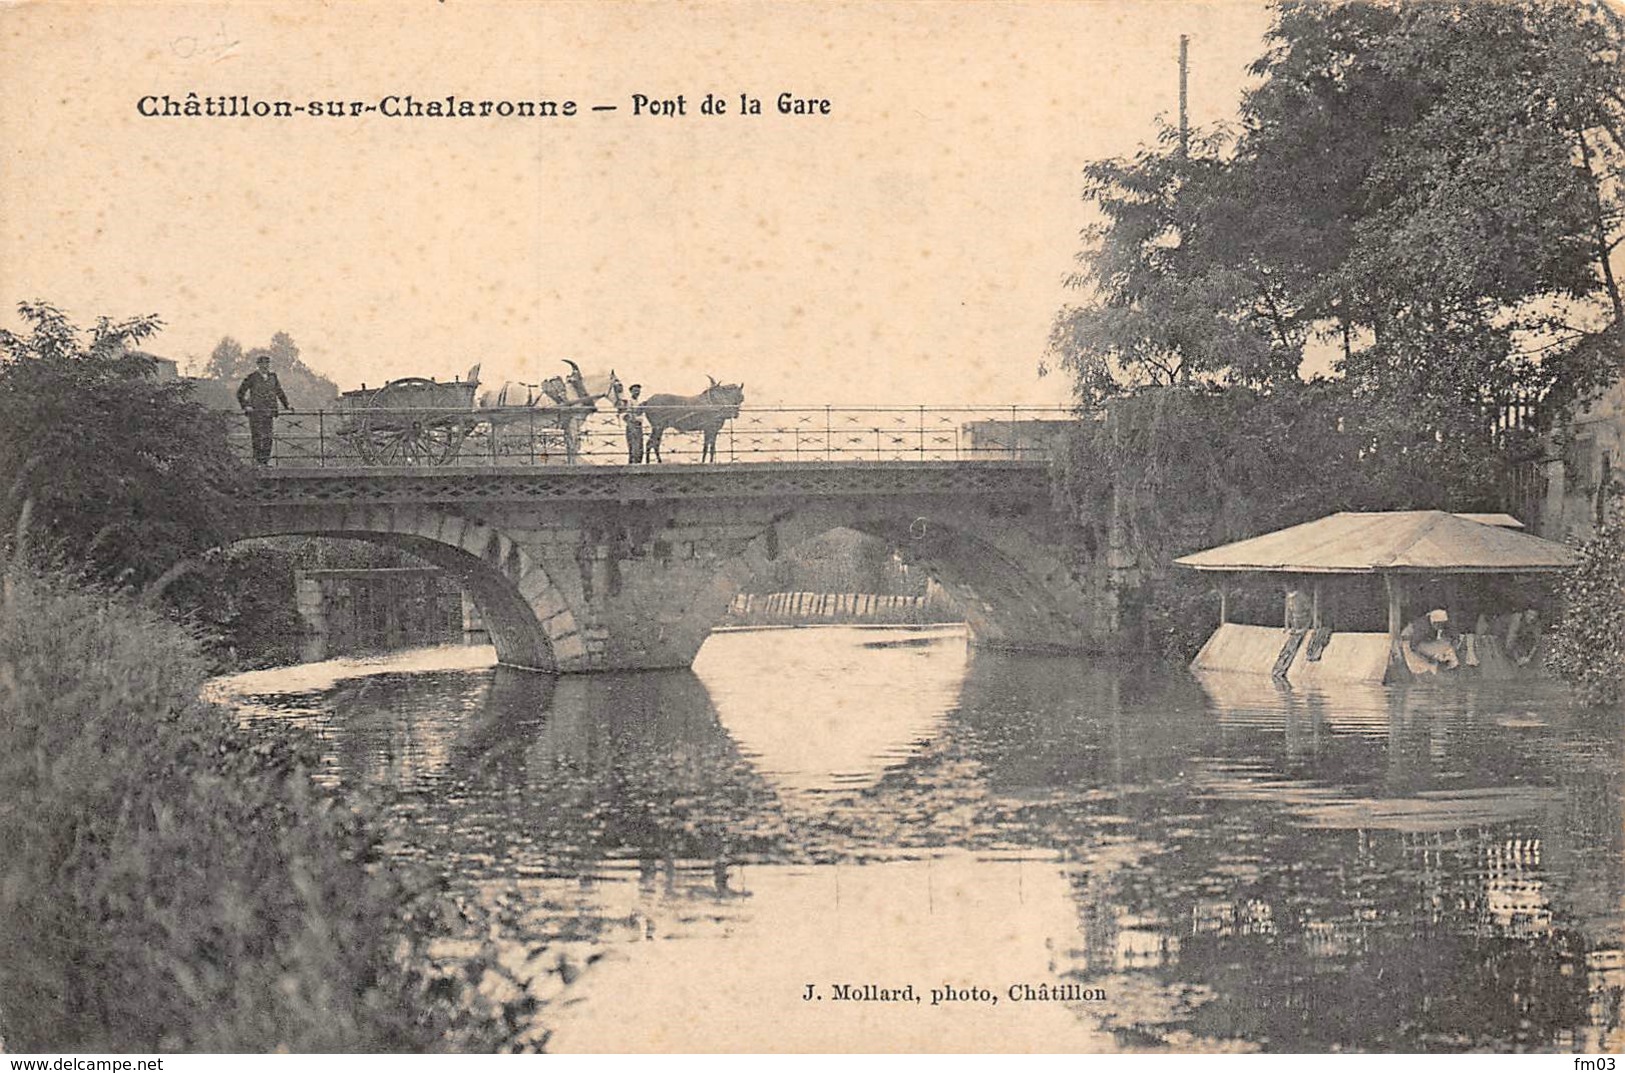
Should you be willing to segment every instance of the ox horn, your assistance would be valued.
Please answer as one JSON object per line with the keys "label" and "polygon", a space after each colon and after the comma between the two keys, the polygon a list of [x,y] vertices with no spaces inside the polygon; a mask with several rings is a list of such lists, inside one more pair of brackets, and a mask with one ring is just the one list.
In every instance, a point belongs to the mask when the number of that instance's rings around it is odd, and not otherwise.
{"label": "ox horn", "polygon": [[710,386],[714,387],[719,386],[718,381],[713,377],[708,374],[707,375],[710,382]]}
{"label": "ox horn", "polygon": [[573,361],[569,359],[560,359],[570,366],[575,373],[580,374],[580,367]]}

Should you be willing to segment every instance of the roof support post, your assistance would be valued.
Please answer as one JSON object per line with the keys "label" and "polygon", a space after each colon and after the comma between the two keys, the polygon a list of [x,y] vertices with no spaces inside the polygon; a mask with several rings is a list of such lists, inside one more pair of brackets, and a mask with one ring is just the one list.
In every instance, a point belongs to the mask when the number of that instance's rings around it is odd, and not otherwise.
{"label": "roof support post", "polygon": [[1384,571],[1383,578],[1388,600],[1389,649],[1388,668],[1384,678],[1385,683],[1408,680],[1412,677],[1405,658],[1400,638],[1404,619],[1403,593],[1392,572]]}

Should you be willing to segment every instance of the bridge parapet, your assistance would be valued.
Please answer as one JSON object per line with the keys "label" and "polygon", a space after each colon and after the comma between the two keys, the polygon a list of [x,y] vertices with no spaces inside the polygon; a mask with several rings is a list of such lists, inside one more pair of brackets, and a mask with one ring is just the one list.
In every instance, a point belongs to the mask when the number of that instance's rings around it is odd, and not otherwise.
{"label": "bridge parapet", "polygon": [[620,504],[703,500],[776,498],[788,501],[911,496],[1012,498],[1030,502],[1047,502],[1050,464],[1046,461],[984,459],[979,461],[813,462],[740,465],[727,463],[677,466],[537,466],[515,469],[462,465],[427,467],[339,466],[261,469],[250,502],[259,506],[335,503],[532,503],[552,501],[591,501]]}
{"label": "bridge parapet", "polygon": [[[348,468],[379,463],[395,467],[423,468],[450,465],[508,469],[567,464],[600,466],[627,464],[628,451],[622,419],[608,408],[586,415],[572,444],[545,409],[484,409],[376,408],[359,420],[356,411],[287,412],[276,419],[273,467]],[[1056,438],[1078,415],[1063,407],[1019,406],[985,407],[747,407],[724,426],[718,441],[717,462],[732,463],[954,461],[995,460],[1043,461],[1051,458]],[[667,431],[661,454],[669,463],[699,464],[700,434]],[[235,452],[245,460],[252,458],[247,417],[233,413],[230,439]]]}

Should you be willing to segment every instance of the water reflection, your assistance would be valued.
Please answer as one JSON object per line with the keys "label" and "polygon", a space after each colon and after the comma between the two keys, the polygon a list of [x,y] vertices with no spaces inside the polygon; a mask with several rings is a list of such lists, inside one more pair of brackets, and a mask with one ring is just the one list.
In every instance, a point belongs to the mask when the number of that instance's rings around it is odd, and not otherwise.
{"label": "water reflection", "polygon": [[[818,629],[717,635],[693,671],[553,679],[422,655],[392,665],[283,671],[226,683],[246,713],[302,721],[329,742],[326,778],[394,793],[398,852],[441,867],[537,995],[560,1048],[670,1048],[671,1018],[712,1026],[709,1047],[898,1047],[998,1049],[1051,1046],[1201,1049],[1607,1049],[1621,1046],[1622,775],[1618,725],[1574,710],[1547,684],[1297,693],[1259,680],[967,652],[961,636]],[[1108,1000],[997,1015],[802,1006],[801,986],[848,977],[1007,986],[1022,976],[1103,988]],[[762,1036],[723,1016],[730,995],[778,1034]]]}
{"label": "water reflection", "polygon": [[715,704],[726,713],[728,729],[757,769],[785,796],[866,789],[889,768],[908,761],[921,745],[935,736],[954,703],[963,675],[965,639],[962,627],[881,630],[837,627],[813,630],[770,630],[720,635],[703,649],[694,670],[703,677]]}

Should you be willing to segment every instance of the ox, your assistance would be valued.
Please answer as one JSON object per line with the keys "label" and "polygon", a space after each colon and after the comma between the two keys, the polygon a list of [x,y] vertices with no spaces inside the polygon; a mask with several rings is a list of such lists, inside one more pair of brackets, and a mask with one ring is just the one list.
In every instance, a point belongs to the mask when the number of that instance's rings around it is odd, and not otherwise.
{"label": "ox", "polygon": [[664,431],[668,428],[686,432],[698,431],[704,434],[700,462],[714,462],[717,436],[725,422],[737,417],[744,398],[743,384],[720,384],[709,376],[710,386],[698,396],[682,396],[667,394],[650,395],[644,404],[643,410],[649,423],[648,458],[661,462],[660,446]]}

